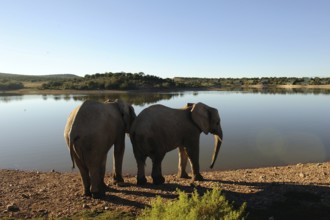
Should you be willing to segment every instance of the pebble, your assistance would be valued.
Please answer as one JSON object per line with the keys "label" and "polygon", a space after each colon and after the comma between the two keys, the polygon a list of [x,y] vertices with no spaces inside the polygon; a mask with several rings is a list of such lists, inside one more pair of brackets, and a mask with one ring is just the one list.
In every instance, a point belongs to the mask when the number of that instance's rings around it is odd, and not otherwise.
{"label": "pebble", "polygon": [[90,206],[86,204],[83,204],[83,208],[88,209],[90,208]]}
{"label": "pebble", "polygon": [[299,177],[304,178],[305,176],[305,174],[301,173],[299,173]]}
{"label": "pebble", "polygon": [[20,210],[18,206],[14,203],[11,204],[7,206],[7,211],[12,212],[16,212]]}
{"label": "pebble", "polygon": [[24,194],[20,195],[23,197],[21,198],[29,199],[31,197],[28,195]]}

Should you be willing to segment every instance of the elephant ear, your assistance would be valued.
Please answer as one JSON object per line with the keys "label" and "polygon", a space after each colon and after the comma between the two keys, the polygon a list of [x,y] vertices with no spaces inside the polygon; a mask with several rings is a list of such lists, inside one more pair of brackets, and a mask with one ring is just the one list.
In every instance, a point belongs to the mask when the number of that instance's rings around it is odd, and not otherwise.
{"label": "elephant ear", "polygon": [[202,103],[195,103],[197,104],[193,105],[191,112],[192,119],[197,126],[206,134],[209,133],[210,129],[210,115],[208,110],[208,106]]}
{"label": "elephant ear", "polygon": [[125,126],[125,131],[128,132],[129,132],[130,126],[135,118],[136,116],[133,107],[125,102],[124,102],[120,100],[116,100],[114,101],[118,104],[119,110],[123,119]]}

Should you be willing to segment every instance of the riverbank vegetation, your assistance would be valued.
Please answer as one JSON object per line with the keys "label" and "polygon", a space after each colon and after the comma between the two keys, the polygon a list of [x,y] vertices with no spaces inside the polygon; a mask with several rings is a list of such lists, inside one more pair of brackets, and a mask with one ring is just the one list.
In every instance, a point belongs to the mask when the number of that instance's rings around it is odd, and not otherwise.
{"label": "riverbank vegetation", "polygon": [[302,78],[292,77],[278,77],[244,78],[208,78],[186,77],[163,78],[151,75],[147,75],[142,72],[136,73],[129,73],[121,72],[117,73],[108,72],[104,73],[98,73],[81,77],[70,74],[65,74],[38,76],[32,76],[0,73],[0,90],[14,90],[33,87],[40,90],[149,90],[172,89],[208,89],[212,88],[217,89],[232,89],[245,87],[256,88],[274,88],[283,86],[300,87],[330,86],[330,77],[325,78],[315,77],[306,77]]}
{"label": "riverbank vegetation", "polygon": [[179,190],[177,190],[179,197],[177,200],[171,201],[165,201],[161,197],[157,197],[151,201],[151,208],[145,208],[137,219],[140,220],[144,220],[165,219],[169,220],[176,219],[186,220],[197,219],[226,219],[228,220],[245,219],[245,215],[246,203],[236,210],[230,202],[222,195],[220,190],[216,188],[212,188],[214,189],[206,191],[204,195],[200,196],[196,189],[191,196],[184,192]]}

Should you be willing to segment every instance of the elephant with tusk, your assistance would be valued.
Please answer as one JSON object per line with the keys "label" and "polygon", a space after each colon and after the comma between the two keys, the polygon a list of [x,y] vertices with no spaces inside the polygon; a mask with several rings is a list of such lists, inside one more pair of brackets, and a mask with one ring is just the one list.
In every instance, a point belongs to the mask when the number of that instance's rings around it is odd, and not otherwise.
{"label": "elephant with tusk", "polygon": [[183,109],[174,109],[161,105],[153,105],[143,110],[137,117],[133,123],[130,132],[130,136],[133,147],[133,151],[137,162],[138,171],[137,176],[137,184],[141,185],[146,183],[145,172],[145,162],[147,157],[150,157],[152,161],[152,176],[154,184],[162,184],[165,180],[162,174],[161,163],[166,153],[178,147],[179,149],[179,167],[178,176],[182,178],[189,178],[185,170],[188,158],[192,167],[192,180],[203,180],[200,170],[199,163],[199,141],[201,132],[214,134],[215,140],[215,145],[211,165],[212,169],[220,149],[223,137],[219,114],[217,109],[208,106],[202,103],[195,104],[187,104]]}
{"label": "elephant with tusk", "polygon": [[72,111],[67,121],[64,132],[64,137],[69,149],[74,169],[74,163],[78,166],[81,176],[84,188],[84,195],[91,196],[95,198],[103,196],[107,187],[104,182],[107,154],[112,145],[114,146],[113,180],[119,182],[123,182],[122,173],[122,165],[125,146],[125,133],[129,133],[130,127],[136,116],[133,107],[125,102],[117,100],[113,102],[107,101],[104,103],[88,100]]}

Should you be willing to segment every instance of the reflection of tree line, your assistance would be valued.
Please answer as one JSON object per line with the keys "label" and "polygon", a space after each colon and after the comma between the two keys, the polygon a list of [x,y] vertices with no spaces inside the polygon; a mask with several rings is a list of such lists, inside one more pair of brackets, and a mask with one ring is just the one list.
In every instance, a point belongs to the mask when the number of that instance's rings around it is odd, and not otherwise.
{"label": "reflection of tree line", "polygon": [[274,87],[266,88],[258,88],[236,87],[238,88],[233,88],[229,90],[224,90],[227,91],[233,91],[250,93],[273,94],[316,94],[314,95],[321,94],[330,94],[330,90],[329,89],[313,88],[289,88],[291,89],[285,88],[278,88]]}
{"label": "reflection of tree line", "polygon": [[[69,95],[71,94],[63,95],[52,95],[53,100],[64,100],[68,101],[72,100],[77,101],[82,101],[90,99],[95,100],[102,102],[106,100],[113,100],[120,99],[132,104],[142,106],[146,104],[150,104],[155,103],[161,100],[168,100],[175,96],[179,96],[179,93],[115,93],[111,94],[99,94],[77,95]],[[47,100],[49,96],[45,95],[43,97],[44,100]]]}
{"label": "reflection of tree line", "polygon": [[[74,95],[70,94],[52,95],[42,95],[42,99],[45,100],[49,99],[71,101],[83,101],[89,99],[93,99],[102,102],[106,100],[111,100],[120,99],[135,105],[143,106],[143,105],[155,103],[162,100],[168,100],[174,97],[180,96],[181,97],[188,93],[186,92],[164,93],[159,93],[149,92],[143,93],[137,92],[135,93],[131,92],[126,93],[97,94]],[[289,89],[283,88],[249,88],[237,87],[230,90],[226,90],[224,91],[242,92],[246,93],[265,94],[321,94],[330,94],[330,90],[328,89],[312,88],[293,88]],[[0,102],[6,103],[12,101],[21,101],[24,99],[24,95],[12,94],[4,93],[0,95]],[[195,96],[198,96],[198,91],[194,91],[191,93]]]}
{"label": "reflection of tree line", "polygon": [[6,103],[12,101],[19,101],[23,100],[23,95],[20,95],[7,93],[1,94],[0,92],[0,102],[4,102]]}

